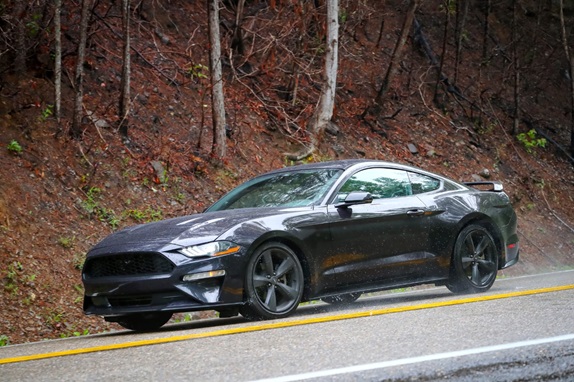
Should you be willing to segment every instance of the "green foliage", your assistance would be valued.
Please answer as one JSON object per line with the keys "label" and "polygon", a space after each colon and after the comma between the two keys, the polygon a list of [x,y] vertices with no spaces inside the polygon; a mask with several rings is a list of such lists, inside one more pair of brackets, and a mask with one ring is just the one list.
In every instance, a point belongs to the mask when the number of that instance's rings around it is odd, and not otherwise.
{"label": "green foliage", "polygon": [[209,68],[207,66],[200,64],[191,64],[186,70],[187,74],[192,78],[190,79],[197,79],[208,78],[207,74],[204,72],[208,72]]}
{"label": "green foliage", "polygon": [[100,193],[101,193],[101,189],[100,189],[96,187],[91,187],[86,193],[86,201],[85,199],[82,205],[86,211],[87,212],[91,214],[98,207],[98,203],[97,198],[98,198]]}
{"label": "green foliage", "polygon": [[445,12],[445,10],[448,10],[449,15],[454,15],[456,12],[456,1],[446,0],[444,0],[444,3],[439,6],[439,10],[440,8],[441,12]]}
{"label": "green foliage", "polygon": [[10,344],[9,337],[5,335],[0,335],[0,347],[6,346]]}
{"label": "green foliage", "polygon": [[73,336],[76,337],[82,336],[89,335],[89,329],[84,329],[83,331],[75,330],[69,330],[63,333],[60,333],[59,337],[63,339],[64,338],[68,338]]}
{"label": "green foliage", "polygon": [[38,13],[39,14],[33,14],[32,16],[32,20],[27,23],[26,24],[26,25],[28,32],[29,37],[35,37],[39,34],[40,28],[39,22],[41,21],[42,17],[42,15]]}
{"label": "green foliage", "polygon": [[86,258],[86,254],[84,253],[75,253],[73,257],[73,262],[74,268],[78,270],[82,270]]}
{"label": "green foliage", "polygon": [[120,220],[115,214],[113,210],[104,208],[99,204],[101,189],[96,187],[91,187],[86,193],[86,198],[83,202],[82,205],[84,209],[88,214],[93,215],[99,220],[107,223],[115,230],[119,226]]}
{"label": "green foliage", "polygon": [[[2,273],[4,284],[4,290],[14,296],[18,295],[20,285],[33,285],[33,284],[37,277],[36,274],[24,274],[24,267],[20,261],[14,261],[8,265]],[[34,301],[36,297],[34,293],[30,293],[27,297],[23,298],[21,302],[26,305],[30,305]]]}
{"label": "green foliage", "polygon": [[5,290],[12,293],[12,294],[16,294],[18,290],[17,281],[18,283],[18,271],[22,271],[22,265],[18,262],[14,262],[9,264],[5,272],[4,277],[5,282],[4,285]]}
{"label": "green foliage", "polygon": [[518,140],[525,148],[528,153],[532,153],[534,148],[539,147],[543,148],[546,146],[547,142],[545,138],[538,138],[537,135],[536,130],[532,129],[526,133],[521,133],[516,136]]}
{"label": "green foliage", "polygon": [[188,313],[185,313],[181,318],[177,317],[172,320],[176,323],[189,322],[193,320],[193,318],[192,314]]}
{"label": "green foliage", "polygon": [[20,154],[24,151],[23,150],[20,144],[16,140],[12,140],[7,146],[8,151],[14,154]]}
{"label": "green foliage", "polygon": [[339,22],[340,24],[344,24],[348,19],[348,14],[346,10],[347,9],[340,9],[339,16]]}
{"label": "green foliage", "polygon": [[53,113],[54,105],[47,105],[45,109],[42,112],[42,114],[40,118],[41,121],[44,122],[50,117],[54,114]]}
{"label": "green foliage", "polygon": [[76,331],[73,332],[73,335],[76,336],[89,335],[89,329],[84,329],[82,332]]}
{"label": "green foliage", "polygon": [[83,301],[84,297],[84,289],[82,284],[76,284],[73,286],[78,295],[74,300],[74,303],[77,304],[81,303]]}
{"label": "green foliage", "polygon": [[181,204],[184,204],[185,200],[185,194],[182,192],[177,192],[174,196],[174,200]]}
{"label": "green foliage", "polygon": [[63,248],[68,249],[72,248],[74,245],[75,241],[75,237],[60,237],[58,240],[58,244],[60,244]]}
{"label": "green foliage", "polygon": [[45,323],[53,327],[57,327],[64,321],[65,317],[65,312],[55,309],[51,309],[45,317]]}
{"label": "green foliage", "polygon": [[125,216],[130,217],[140,223],[144,223],[161,220],[162,218],[162,214],[161,210],[155,210],[149,206],[145,211],[135,209],[131,209],[124,212]]}
{"label": "green foliage", "polygon": [[76,284],[73,286],[74,288],[78,293],[83,295],[84,291],[83,286],[80,284]]}

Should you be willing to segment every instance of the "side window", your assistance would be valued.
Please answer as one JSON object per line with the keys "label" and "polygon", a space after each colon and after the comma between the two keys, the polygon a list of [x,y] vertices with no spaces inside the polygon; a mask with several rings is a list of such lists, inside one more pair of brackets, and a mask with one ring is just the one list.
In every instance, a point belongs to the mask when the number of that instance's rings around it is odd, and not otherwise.
{"label": "side window", "polygon": [[371,193],[374,199],[398,197],[412,195],[411,185],[406,171],[392,169],[374,168],[360,171],[355,174],[349,179],[345,183],[341,188],[337,197],[339,201],[344,200],[349,193],[355,191]]}
{"label": "side window", "polygon": [[424,175],[416,173],[409,172],[408,174],[412,188],[412,194],[419,194],[428,192],[436,190],[440,188],[440,181],[434,178]]}

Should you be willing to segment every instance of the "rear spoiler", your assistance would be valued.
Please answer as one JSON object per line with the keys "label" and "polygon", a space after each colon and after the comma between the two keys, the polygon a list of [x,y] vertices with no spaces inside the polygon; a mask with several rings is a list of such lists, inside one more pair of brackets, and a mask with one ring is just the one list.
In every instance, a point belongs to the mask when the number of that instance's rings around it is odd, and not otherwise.
{"label": "rear spoiler", "polygon": [[503,187],[502,183],[495,181],[480,181],[478,182],[465,182],[463,183],[464,185],[479,189],[480,190],[499,192],[503,192]]}

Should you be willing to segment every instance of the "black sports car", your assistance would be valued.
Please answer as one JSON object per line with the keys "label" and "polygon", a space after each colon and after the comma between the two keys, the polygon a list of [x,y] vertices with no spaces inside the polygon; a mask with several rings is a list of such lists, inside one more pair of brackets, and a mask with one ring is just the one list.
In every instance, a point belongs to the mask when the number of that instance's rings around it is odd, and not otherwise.
{"label": "black sports car", "polygon": [[515,264],[519,257],[516,215],[500,182],[460,183],[414,167],[379,161],[359,160],[342,160],[283,168],[257,177],[232,190],[203,213],[130,227],[110,235],[89,251],[82,274],[85,289],[84,310],[86,314],[98,315],[132,330],[154,330],[165,324],[175,312],[215,310],[222,316],[241,314],[250,319],[271,319],[285,317],[294,311],[300,302],[318,299],[335,304],[355,301],[362,293],[428,283],[447,286],[453,292],[484,292],[492,286],[498,270]]}

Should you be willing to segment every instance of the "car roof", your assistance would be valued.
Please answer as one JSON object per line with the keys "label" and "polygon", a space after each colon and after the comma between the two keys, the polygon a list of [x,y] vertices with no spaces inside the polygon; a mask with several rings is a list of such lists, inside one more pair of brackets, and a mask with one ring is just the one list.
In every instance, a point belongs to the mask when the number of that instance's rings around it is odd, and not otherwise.
{"label": "car roof", "polygon": [[361,167],[367,167],[371,165],[378,166],[385,166],[410,170],[414,170],[428,172],[414,167],[380,160],[360,159],[346,159],[342,160],[338,160],[312,163],[289,166],[268,172],[264,175],[283,172],[297,171],[304,169],[337,169],[346,170],[354,166]]}
{"label": "car roof", "polygon": [[345,171],[353,167],[358,169],[371,167],[380,166],[409,171],[413,171],[446,181],[456,185],[459,187],[468,188],[468,187],[446,176],[422,169],[417,167],[394,162],[380,160],[366,159],[344,159],[342,160],[337,160],[304,164],[289,166],[271,171],[258,176],[264,176],[277,173],[296,171],[307,169],[339,169]]}

